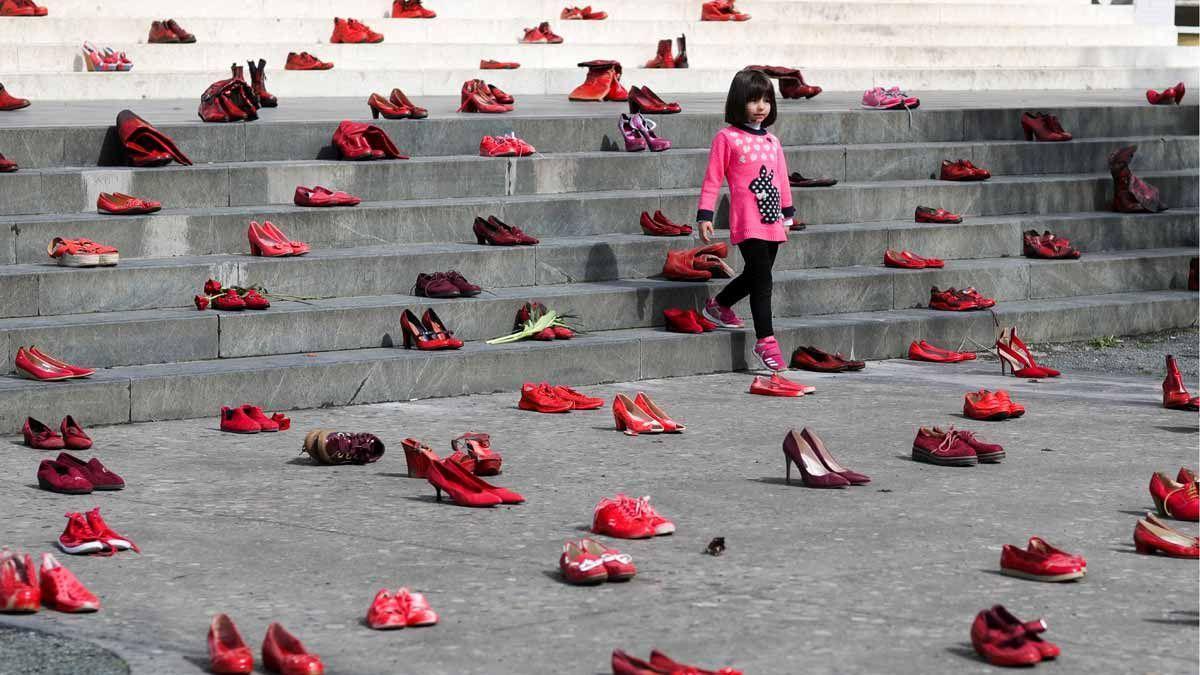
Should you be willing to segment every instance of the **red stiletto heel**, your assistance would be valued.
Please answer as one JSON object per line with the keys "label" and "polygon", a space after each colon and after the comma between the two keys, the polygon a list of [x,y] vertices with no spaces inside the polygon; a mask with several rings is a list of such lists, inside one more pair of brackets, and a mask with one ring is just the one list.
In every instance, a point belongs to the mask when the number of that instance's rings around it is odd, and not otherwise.
{"label": "red stiletto heel", "polygon": [[785,480],[790,485],[790,469],[793,462],[801,473],[802,481],[805,486],[815,488],[842,488],[847,487],[851,484],[846,478],[826,468],[821,462],[816,453],[799,432],[791,430],[785,438],[782,447],[785,458]]}

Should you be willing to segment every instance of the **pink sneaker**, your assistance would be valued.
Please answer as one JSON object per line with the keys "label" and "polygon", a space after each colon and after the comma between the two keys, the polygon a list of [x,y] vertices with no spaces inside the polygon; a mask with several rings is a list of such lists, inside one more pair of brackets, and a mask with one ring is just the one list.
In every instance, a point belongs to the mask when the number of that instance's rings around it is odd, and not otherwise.
{"label": "pink sneaker", "polygon": [[740,318],[736,315],[732,309],[720,306],[714,298],[707,301],[704,308],[703,312],[706,318],[715,323],[720,327],[725,328],[737,329],[744,328],[744,324]]}
{"label": "pink sneaker", "polygon": [[754,349],[754,353],[758,356],[764,367],[776,372],[785,370],[787,366],[774,335],[758,340]]}
{"label": "pink sneaker", "polygon": [[864,92],[862,99],[862,108],[881,109],[885,110],[905,107],[906,99],[898,90],[894,91],[885,90],[881,87],[875,87]]}

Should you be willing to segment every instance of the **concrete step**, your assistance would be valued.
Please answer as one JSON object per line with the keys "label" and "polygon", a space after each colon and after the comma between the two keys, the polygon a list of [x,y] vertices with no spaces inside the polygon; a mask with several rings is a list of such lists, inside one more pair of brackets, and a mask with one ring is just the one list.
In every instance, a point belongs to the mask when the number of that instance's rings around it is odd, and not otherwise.
{"label": "concrete step", "polygon": [[[295,186],[324,184],[348,191],[370,202],[451,197],[467,193],[480,197],[529,194],[555,194],[607,190],[700,187],[707,164],[708,149],[681,148],[662,153],[590,152],[544,154],[513,160],[467,156],[449,156],[393,162],[347,162],[328,160],[229,163],[151,168],[69,168],[35,169],[0,175],[0,213],[16,214],[29,208],[44,213],[94,212],[98,193],[119,191],[155,199],[172,208],[196,208],[293,203]],[[1140,171],[1195,169],[1200,149],[1196,136],[1135,137],[1081,139],[1071,143],[1032,143],[1021,141],[954,143],[785,146],[788,168],[809,176],[827,175],[840,181],[917,180],[938,176],[942,160],[966,158],[998,175],[1026,176],[1102,169],[1111,150],[1129,144],[1138,144],[1137,163]]]}
{"label": "concrete step", "polygon": [[[662,308],[698,306],[724,283],[683,283],[654,278],[647,279],[496,288],[477,298],[434,300],[402,294],[274,302],[268,311],[220,312],[171,309],[0,319],[0,343],[7,346],[3,372],[12,373],[11,356],[19,346],[34,344],[79,364],[101,367],[400,346],[399,317],[405,308],[420,312],[431,306],[460,338],[474,342],[510,333],[515,310],[526,300],[538,299],[551,308],[578,317],[580,327],[588,331],[605,331],[661,325]],[[1192,249],[1170,248],[1090,254],[1075,261],[1048,261],[1011,258],[952,261],[942,270],[891,270],[880,265],[777,271],[774,276],[774,312],[780,316],[806,316],[925,307],[931,287],[975,287],[1001,304],[1016,301],[1184,288]],[[734,308],[748,316],[745,300]]]}
{"label": "concrete step", "polygon": [[[673,334],[652,327],[600,332],[566,342],[524,342],[497,347],[474,342],[455,352],[421,352],[386,348],[360,349],[313,354],[221,359],[105,369],[87,380],[47,383],[0,377],[0,432],[15,433],[28,415],[45,420],[72,414],[85,426],[217,415],[219,405],[248,401],[272,410],[323,407],[502,391],[516,391],[524,380],[547,380],[574,386],[744,369],[752,365],[752,333],[723,331],[698,336]],[[776,333],[783,345],[815,344],[870,360],[902,356],[912,338],[956,345],[967,339],[989,346],[996,336],[991,313],[951,313],[909,309],[784,319],[776,321]],[[999,303],[994,314],[1001,325],[1019,325],[1026,342],[1081,339],[1094,336],[1096,325],[1113,334],[1137,334],[1195,323],[1195,293],[1171,290]]]}
{"label": "concrete step", "polygon": [[[204,255],[167,258],[124,258],[117,268],[67,269],[45,262],[0,267],[0,278],[9,292],[0,304],[0,317],[51,316],[67,314],[189,307],[203,279],[214,278],[227,284],[264,287],[278,294],[311,298],[350,297],[409,293],[418,273],[458,268],[485,288],[536,286],[643,278],[660,274],[667,250],[701,245],[697,239],[648,237],[641,234],[612,234],[595,236],[547,238],[537,247],[490,248],[467,243],[408,244],[319,249],[304,257],[284,259],[259,258],[242,255]],[[907,222],[862,223],[814,227],[792,235],[792,243],[781,248],[776,270],[880,264],[885,250],[891,248],[952,260],[1022,256],[1021,233],[1029,229],[1050,230],[1067,238],[1086,253],[1195,246],[1198,242],[1195,209],[1149,214],[1080,213],[1049,216],[1022,215],[972,219],[961,225],[932,225]],[[739,256],[735,251],[729,263],[740,270]],[[726,231],[718,230],[718,240],[727,240]]]}
{"label": "concrete step", "polygon": [[[1019,119],[1025,110],[1043,111],[1057,115],[1076,140],[1036,151],[1060,158],[1073,153],[1072,148],[1086,139],[1196,135],[1200,132],[1198,106],[1148,106],[1141,91],[1091,94],[1085,99],[1055,93],[1015,92],[998,101],[990,94],[971,95],[952,92],[921,92],[923,106],[911,114],[860,109],[861,94],[826,93],[810,101],[780,101],[779,117],[772,131],[785,146],[959,143],[1023,139]],[[546,154],[601,151],[616,148],[616,120],[628,107],[619,103],[566,103],[562,97],[527,96],[517,99],[518,111],[504,115],[454,114],[459,98],[422,97],[417,101],[431,109],[427,120],[375,120],[405,153],[418,158],[454,155],[477,155],[480,137],[513,131]],[[194,117],[195,101],[148,102],[132,108],[173,139],[196,164],[337,158],[330,142],[338,123],[343,119],[370,120],[363,98],[284,100],[280,109],[264,109],[260,120],[245,124],[203,124]],[[125,160],[112,125],[119,111],[131,105],[128,101],[101,101],[84,104],[40,104],[5,115],[0,134],[0,151],[25,168],[125,166]],[[684,106],[683,114],[656,117],[662,132],[674,145],[663,157],[673,156],[680,149],[708,149],[715,131],[723,127],[723,96],[687,94],[669,97]],[[4,178],[20,179],[23,170]]]}

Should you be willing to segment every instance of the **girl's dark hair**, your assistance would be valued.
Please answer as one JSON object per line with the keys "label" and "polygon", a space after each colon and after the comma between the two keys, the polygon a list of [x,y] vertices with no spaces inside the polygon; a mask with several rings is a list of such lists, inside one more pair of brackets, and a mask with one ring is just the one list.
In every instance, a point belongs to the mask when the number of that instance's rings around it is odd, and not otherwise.
{"label": "girl's dark hair", "polygon": [[737,73],[731,83],[725,106],[725,122],[732,125],[744,125],[748,123],[746,105],[751,102],[765,99],[770,105],[770,112],[762,123],[762,127],[773,125],[776,119],[776,104],[774,86],[771,80],[763,73],[755,70],[742,70]]}

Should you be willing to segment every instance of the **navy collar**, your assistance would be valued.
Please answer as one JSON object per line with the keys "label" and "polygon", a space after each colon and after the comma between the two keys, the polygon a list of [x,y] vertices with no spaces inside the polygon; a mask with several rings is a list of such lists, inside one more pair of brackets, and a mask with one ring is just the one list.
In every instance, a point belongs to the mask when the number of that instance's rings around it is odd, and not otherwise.
{"label": "navy collar", "polygon": [[753,135],[762,136],[766,135],[768,132],[766,128],[755,129],[747,125],[743,124],[735,124],[733,126],[745,132]]}

